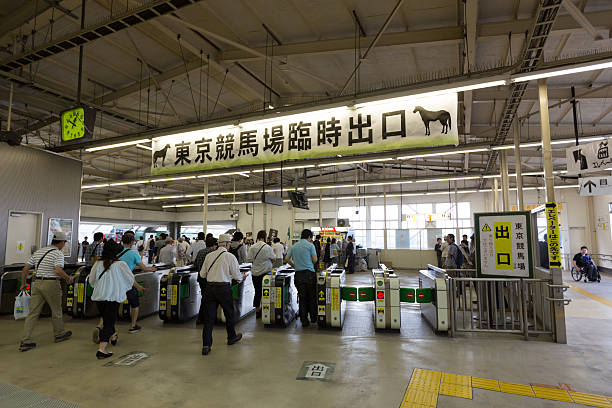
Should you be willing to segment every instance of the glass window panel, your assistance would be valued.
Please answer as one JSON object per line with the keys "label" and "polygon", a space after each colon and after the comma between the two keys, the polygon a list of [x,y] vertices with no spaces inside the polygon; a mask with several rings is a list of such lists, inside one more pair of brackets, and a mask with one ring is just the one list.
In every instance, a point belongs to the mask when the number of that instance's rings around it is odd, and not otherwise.
{"label": "glass window panel", "polygon": [[387,230],[387,249],[396,249],[396,230]]}

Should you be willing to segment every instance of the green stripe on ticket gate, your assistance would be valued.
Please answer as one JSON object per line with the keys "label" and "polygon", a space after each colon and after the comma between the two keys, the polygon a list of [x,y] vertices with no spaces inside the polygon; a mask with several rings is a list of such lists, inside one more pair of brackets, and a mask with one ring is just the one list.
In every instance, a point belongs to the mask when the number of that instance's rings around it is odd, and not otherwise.
{"label": "green stripe on ticket gate", "polygon": [[358,296],[358,292],[356,287],[345,287],[347,286],[341,288],[341,296],[343,300],[352,301],[357,301],[358,299],[357,294]]}
{"label": "green stripe on ticket gate", "polygon": [[432,290],[429,288],[425,288],[421,289],[416,289],[416,302],[419,303],[431,303],[432,299]]}
{"label": "green stripe on ticket gate", "polygon": [[182,284],[180,288],[180,298],[182,299],[189,298],[190,294],[190,287],[189,283],[185,284]]}
{"label": "green stripe on ticket gate", "polygon": [[238,284],[236,284],[231,286],[232,292],[232,298],[234,299],[238,299]]}
{"label": "green stripe on ticket gate", "polygon": [[372,287],[361,287],[359,288],[358,289],[358,297],[359,301],[374,301],[374,288]]}
{"label": "green stripe on ticket gate", "polygon": [[400,291],[400,302],[404,302],[413,303],[415,302],[415,289],[411,288],[401,288]]}

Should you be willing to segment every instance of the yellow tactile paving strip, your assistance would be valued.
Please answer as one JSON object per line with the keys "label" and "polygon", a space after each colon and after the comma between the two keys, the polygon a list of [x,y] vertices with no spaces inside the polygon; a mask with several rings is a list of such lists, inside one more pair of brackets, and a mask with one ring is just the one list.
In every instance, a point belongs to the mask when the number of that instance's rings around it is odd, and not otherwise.
{"label": "yellow tactile paving strip", "polygon": [[537,398],[574,403],[593,407],[612,408],[612,397],[569,391],[557,388],[542,387],[502,381],[417,368],[413,372],[410,382],[405,392],[400,408],[437,408],[438,395],[444,395],[468,399],[472,399],[473,395],[472,389],[475,388]]}

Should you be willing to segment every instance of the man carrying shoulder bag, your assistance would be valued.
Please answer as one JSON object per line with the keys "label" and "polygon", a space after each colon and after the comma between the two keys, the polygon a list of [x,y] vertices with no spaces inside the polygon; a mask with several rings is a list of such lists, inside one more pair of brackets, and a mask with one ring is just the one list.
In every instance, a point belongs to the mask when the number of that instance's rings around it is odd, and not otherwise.
{"label": "man carrying shoulder bag", "polygon": [[45,303],[49,304],[52,314],[52,322],[54,330],[54,339],[56,343],[68,340],[73,333],[64,329],[62,305],[62,291],[59,279],[64,279],[69,285],[73,279],[64,272],[64,255],[62,251],[67,239],[66,233],[56,232],[53,237],[51,245],[40,249],[33,254],[24,267],[21,273],[21,291],[27,287],[26,278],[29,270],[35,266],[35,272],[31,290],[30,311],[25,320],[23,337],[21,341],[19,350],[23,352],[35,348],[37,344],[32,341],[32,331]]}

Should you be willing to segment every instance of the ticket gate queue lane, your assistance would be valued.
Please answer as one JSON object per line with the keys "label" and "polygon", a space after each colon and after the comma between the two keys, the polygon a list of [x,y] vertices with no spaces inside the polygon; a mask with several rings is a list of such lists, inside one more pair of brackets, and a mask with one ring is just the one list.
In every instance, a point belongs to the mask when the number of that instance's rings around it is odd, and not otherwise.
{"label": "ticket gate queue lane", "polygon": [[268,274],[264,276],[262,283],[262,321],[265,327],[287,327],[298,315],[298,311],[297,290],[294,283],[295,270],[288,265],[284,265],[274,269]]}
{"label": "ticket gate queue lane", "polygon": [[[336,264],[333,264],[324,271],[318,273],[317,278],[317,323],[319,328],[324,328],[329,327],[342,329],[346,307],[346,300],[343,295],[346,276],[344,269],[338,268]],[[356,288],[353,292],[356,300]]]}

